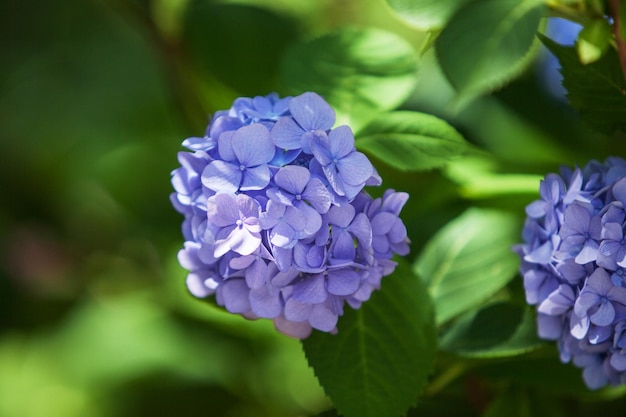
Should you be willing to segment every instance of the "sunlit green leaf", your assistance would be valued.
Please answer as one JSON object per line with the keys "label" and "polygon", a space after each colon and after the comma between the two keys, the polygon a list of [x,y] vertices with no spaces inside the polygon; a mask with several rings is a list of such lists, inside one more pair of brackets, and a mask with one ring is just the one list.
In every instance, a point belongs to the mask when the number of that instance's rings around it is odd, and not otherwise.
{"label": "sunlit green leaf", "polygon": [[72,385],[68,379],[65,370],[51,353],[48,345],[44,343],[35,343],[23,337],[13,336],[0,339],[0,396],[0,416],[5,417],[15,416],[32,417],[38,417],[44,415],[51,417],[79,417],[87,414],[99,417],[103,415],[99,410],[95,410],[90,406],[95,400],[95,395],[83,386]]}
{"label": "sunlit green leaf", "polygon": [[478,0],[469,3],[457,12],[442,32],[437,40],[435,48],[440,65],[446,76],[459,93],[461,99],[469,99],[498,88],[518,75],[527,67],[531,57],[531,47],[543,13],[544,0]]}
{"label": "sunlit green leaf", "polygon": [[338,124],[348,123],[355,131],[370,119],[376,112],[393,109],[406,100],[413,90],[416,82],[417,58],[412,46],[403,39],[394,34],[377,29],[346,28],[338,32],[315,39],[294,44],[284,56],[282,70],[283,81],[291,93],[298,94],[307,91],[315,91],[324,97],[333,107],[338,115]]}
{"label": "sunlit green leaf", "polygon": [[579,34],[576,45],[577,50],[580,60],[584,64],[588,64],[597,61],[607,49],[609,47],[612,34],[610,24],[604,19],[594,19],[585,25]]}
{"label": "sunlit green leaf", "polygon": [[497,211],[472,208],[451,222],[438,232],[425,247],[414,265],[415,270],[426,283],[435,305],[437,322],[442,323],[486,299],[507,284],[515,275],[519,262],[518,258],[511,250],[511,246],[519,240],[519,225],[515,216]]}
{"label": "sunlit green leaf", "polygon": [[444,169],[444,174],[451,180],[460,185],[459,193],[467,198],[486,198],[495,196],[517,194],[528,194],[537,195],[539,184],[542,176],[538,175],[524,174],[500,174],[496,172],[497,168],[494,159],[482,154],[474,154],[465,156],[446,165]]}
{"label": "sunlit green leaf", "polygon": [[341,414],[347,417],[395,417],[405,413],[408,408],[415,403],[432,369],[436,344],[436,336],[431,303],[423,283],[411,273],[409,267],[401,266],[394,274],[383,279],[382,286],[358,311],[347,308],[344,316],[340,318],[337,335],[315,332],[303,342],[305,353],[321,384]]}
{"label": "sunlit green leaf", "polygon": [[356,145],[360,149],[368,152],[390,165],[401,170],[423,170],[440,166],[449,160],[462,154],[468,149],[468,144],[458,132],[445,121],[434,116],[422,113],[406,111],[398,111],[379,116],[375,119],[358,135]]}
{"label": "sunlit green leaf", "polygon": [[401,17],[412,25],[423,30],[431,30],[441,28],[453,14],[453,13],[470,0],[386,0],[390,7]]}
{"label": "sunlit green leaf", "polygon": [[[587,135],[571,123],[571,113],[563,111],[563,107],[537,98],[542,97],[538,88],[529,89],[524,86],[518,88],[519,93],[512,100],[517,103],[516,108],[497,97],[489,95],[478,98],[461,110],[449,107],[457,94],[442,72],[433,50],[427,52],[421,57],[420,66],[419,82],[411,103],[421,111],[431,113],[450,121],[462,132],[465,137],[497,159],[518,163],[526,163],[538,168],[543,164],[549,167],[584,158],[584,150],[578,144],[587,142]],[[519,112],[519,108],[530,109],[526,103],[532,103],[530,112],[538,114],[543,123],[537,123]],[[550,133],[550,128],[562,133],[565,146],[555,141],[555,135]],[[456,163],[466,159],[467,155],[452,162]],[[576,152],[583,155],[577,158],[571,155]],[[570,142],[575,140],[577,145],[575,150]],[[530,101],[526,97],[533,97]]]}
{"label": "sunlit green leaf", "polygon": [[474,357],[498,357],[513,356],[528,352],[540,346],[541,342],[537,337],[534,316],[528,308],[524,308],[519,305],[503,302],[499,302],[488,306],[478,311],[472,311],[462,316],[443,336],[441,340],[441,348],[461,356]]}
{"label": "sunlit green leaf", "polygon": [[613,48],[609,48],[599,61],[586,65],[581,63],[575,48],[560,45],[542,35],[541,40],[559,60],[563,77],[563,86],[568,90],[568,98],[572,106],[579,114],[583,120],[600,133],[611,134],[620,131],[626,131],[626,81],[621,69],[617,53]]}

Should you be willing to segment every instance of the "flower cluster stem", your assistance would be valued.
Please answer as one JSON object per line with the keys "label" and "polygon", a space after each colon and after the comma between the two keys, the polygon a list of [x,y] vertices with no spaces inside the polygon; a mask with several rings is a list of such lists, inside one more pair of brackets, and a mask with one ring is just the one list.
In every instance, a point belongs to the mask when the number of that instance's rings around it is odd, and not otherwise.
{"label": "flower cluster stem", "polygon": [[621,14],[622,0],[611,0],[609,4],[614,23],[613,25],[614,33],[621,67],[625,80],[626,78],[626,40],[622,35],[622,27]]}
{"label": "flower cluster stem", "polygon": [[432,381],[425,391],[425,396],[430,397],[434,396],[455,380],[461,376],[469,369],[468,362],[464,361],[460,361],[447,368]]}

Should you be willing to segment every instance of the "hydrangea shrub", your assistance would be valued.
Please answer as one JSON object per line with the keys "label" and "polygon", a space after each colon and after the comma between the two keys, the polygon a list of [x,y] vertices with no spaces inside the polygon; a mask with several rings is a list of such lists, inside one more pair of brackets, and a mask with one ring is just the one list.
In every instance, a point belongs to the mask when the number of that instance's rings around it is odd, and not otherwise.
{"label": "hydrangea shrub", "polygon": [[527,218],[523,232],[524,244],[515,248],[522,258],[521,264],[527,303],[537,306],[537,320],[539,337],[557,341],[562,362],[571,362],[583,369],[583,378],[588,387],[596,389],[609,384],[615,385],[626,383],[626,239],[624,233],[626,214],[626,160],[613,157],[602,163],[592,161],[582,169],[562,169],[561,174],[548,174],[540,185],[540,198],[526,207]]}
{"label": "hydrangea shrub", "polygon": [[202,137],[190,137],[182,143],[190,152],[180,152],[178,158],[181,166],[172,172],[172,183],[175,190],[171,195],[172,204],[183,216],[184,247],[179,253],[179,262],[188,270],[187,287],[194,297],[204,298],[214,295],[217,303],[230,312],[252,319],[263,318],[272,319],[278,330],[293,337],[305,338],[315,329],[333,333],[346,303],[353,308],[359,308],[381,284],[381,279],[394,271],[393,254],[406,255],[409,251],[406,227],[398,216],[408,198],[406,193],[386,190],[381,198],[373,199],[363,190],[366,185],[381,185],[381,179],[367,157],[355,149],[353,131],[347,126],[335,126],[335,112],[318,94],[308,92],[298,96],[282,98],[273,93],[265,97],[238,98],[229,110],[217,111]]}

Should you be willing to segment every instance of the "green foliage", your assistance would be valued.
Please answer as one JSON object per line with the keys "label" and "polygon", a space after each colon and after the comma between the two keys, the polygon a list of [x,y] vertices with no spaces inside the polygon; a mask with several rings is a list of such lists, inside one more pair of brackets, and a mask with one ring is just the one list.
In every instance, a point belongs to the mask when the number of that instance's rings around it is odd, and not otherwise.
{"label": "green foliage", "polygon": [[386,0],[390,7],[400,16],[409,23],[422,30],[430,30],[439,29],[444,26],[447,22],[457,10],[470,0]]}
{"label": "green foliage", "polygon": [[216,3],[199,0],[193,0],[187,7],[184,25],[183,39],[198,66],[232,88],[254,95],[264,95],[277,88],[279,62],[284,50],[297,33],[296,28],[292,21],[264,8],[245,5]]}
{"label": "green foliage", "polygon": [[576,46],[581,63],[585,64],[589,64],[600,59],[602,55],[606,52],[610,44],[612,35],[611,30],[611,26],[604,18],[592,20],[585,25],[579,34]]}
{"label": "green foliage", "polygon": [[[537,197],[539,179],[560,166],[626,154],[626,142],[613,137],[626,132],[626,83],[620,62],[619,37],[626,39],[626,6],[602,0],[299,0],[293,3],[282,0],[66,0],[62,2],[0,1],[0,14],[7,21],[0,30],[0,182],[5,195],[0,213],[0,417],[119,417],[197,415],[240,417],[431,416],[542,417],[623,416],[626,403],[624,386],[592,392],[584,385],[579,367],[561,363],[555,343],[538,341],[533,310],[525,304],[518,258],[510,248],[519,241],[524,207]],[[265,95],[275,90],[282,95],[315,90],[337,109],[338,124],[349,124],[356,133],[356,146],[371,157],[387,186],[411,194],[402,214],[414,251],[358,311],[346,306],[335,336],[317,331],[302,343],[278,334],[269,320],[246,320],[223,311],[212,296],[202,303],[189,296],[176,254],[181,245],[180,221],[167,198],[172,189],[168,181],[182,138],[201,135],[210,112],[227,107],[236,96]],[[592,135],[563,103],[548,97],[542,84],[546,64],[537,60],[533,42],[542,17],[560,16],[584,23],[576,46],[564,47],[540,35],[545,45],[559,59],[571,107],[600,134]]]}
{"label": "green foliage", "polygon": [[397,169],[410,171],[428,169],[442,166],[446,162],[465,153],[468,148],[468,144],[458,132],[445,121],[434,116],[422,113],[405,111],[398,111],[389,113],[384,113],[375,119],[358,134],[356,144],[358,148],[374,155]]}
{"label": "green foliage", "polygon": [[412,46],[395,34],[376,29],[345,28],[335,33],[294,44],[284,56],[282,74],[284,82],[290,93],[297,94],[307,91],[315,91],[324,97],[338,113],[338,124],[349,124],[353,130],[357,130],[380,112],[393,109],[406,100],[411,93],[416,84],[417,58]]}
{"label": "green foliage", "polygon": [[339,320],[337,336],[317,331],[302,343],[308,360],[320,382],[340,413],[347,417],[388,417],[399,416],[415,403],[432,370],[436,346],[436,337],[432,305],[425,288],[421,281],[411,273],[410,269],[401,263],[394,274],[383,279],[381,290],[377,292],[358,310],[347,309],[344,316]]}
{"label": "green foliage", "polygon": [[443,30],[437,40],[435,46],[438,60],[445,75],[458,92],[460,101],[465,101],[500,87],[521,73],[531,62],[531,47],[543,13],[543,0],[478,0],[469,3],[457,12]]}
{"label": "green foliage", "polygon": [[536,415],[531,412],[531,406],[530,401],[526,392],[519,390],[508,390],[499,395],[496,399],[492,401],[489,407],[482,416],[485,417],[501,417],[505,416],[514,417],[531,417]]}
{"label": "green foliage", "polygon": [[487,362],[480,367],[480,375],[492,381],[507,383],[515,382],[520,387],[536,389],[546,393],[562,395],[569,395],[580,397],[589,392],[580,378],[580,371],[573,366],[560,363],[558,356],[554,351],[547,355],[544,353],[535,357],[518,357],[506,362],[499,361]]}
{"label": "green foliage", "polygon": [[536,195],[536,190],[542,178],[540,175],[524,174],[505,174],[497,172],[497,165],[494,160],[489,158],[485,155],[476,154],[474,155],[467,155],[463,158],[454,161],[446,165],[444,172],[447,177],[456,183],[460,185],[459,193],[468,198],[482,198],[512,194],[521,194]]}
{"label": "green foliage", "polygon": [[497,211],[472,208],[440,230],[428,243],[414,264],[415,271],[426,283],[435,305],[437,323],[441,324],[492,296],[512,279],[518,267],[518,260],[511,250],[511,246],[518,241],[519,225],[517,219],[509,214]]}
{"label": "green foliage", "polygon": [[498,302],[487,306],[477,311],[473,310],[461,316],[442,337],[440,344],[441,349],[463,356],[479,358],[493,358],[518,355],[536,349],[541,343],[537,337],[534,315],[529,308],[506,302]]}
{"label": "green foliage", "polygon": [[617,52],[611,48],[597,61],[587,65],[581,63],[575,48],[560,45],[542,35],[542,41],[559,60],[563,77],[563,84],[568,92],[568,98],[573,108],[577,110],[581,118],[593,128],[602,133],[608,135],[621,131],[626,131],[626,81],[621,69]]}

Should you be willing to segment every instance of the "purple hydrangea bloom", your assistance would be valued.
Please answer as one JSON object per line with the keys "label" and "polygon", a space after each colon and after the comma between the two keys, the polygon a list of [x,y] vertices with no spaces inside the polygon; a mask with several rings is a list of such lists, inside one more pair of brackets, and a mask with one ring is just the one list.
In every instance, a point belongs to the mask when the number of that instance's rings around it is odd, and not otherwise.
{"label": "purple hydrangea bloom", "polygon": [[623,278],[626,271],[626,240],[624,232],[626,225],[626,161],[620,158],[609,158],[603,164],[592,160],[582,169],[562,169],[561,174],[548,174],[539,187],[541,199],[528,205],[526,222],[523,233],[524,243],[514,248],[522,260],[521,270],[528,303],[537,306],[538,335],[544,339],[557,340],[562,362],[573,362],[575,366],[583,368],[583,379],[589,388],[596,389],[609,384],[616,385],[626,383],[626,283]]}
{"label": "purple hydrangea bloom", "polygon": [[381,180],[366,156],[355,149],[353,133],[348,126],[333,127],[336,119],[333,109],[316,93],[305,93],[296,97],[279,98],[275,93],[264,97],[238,98],[229,110],[216,112],[204,136],[188,138],[182,144],[192,152],[179,152],[180,167],[172,172],[173,192],[171,198],[174,208],[186,217],[183,223],[184,247],[179,253],[179,261],[188,271],[187,286],[193,297],[204,298],[214,295],[217,303],[228,311],[252,319],[262,318],[271,319],[279,331],[297,338],[306,338],[313,329],[333,333],[346,304],[357,309],[380,287],[382,278],[394,271],[396,264],[392,259],[395,254],[407,255],[409,251],[407,231],[399,215],[408,198],[408,194],[387,190],[379,199],[373,199],[363,189],[365,185],[380,185]]}

